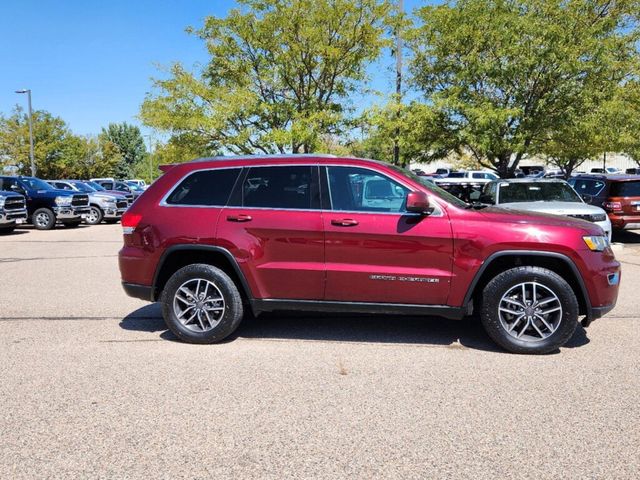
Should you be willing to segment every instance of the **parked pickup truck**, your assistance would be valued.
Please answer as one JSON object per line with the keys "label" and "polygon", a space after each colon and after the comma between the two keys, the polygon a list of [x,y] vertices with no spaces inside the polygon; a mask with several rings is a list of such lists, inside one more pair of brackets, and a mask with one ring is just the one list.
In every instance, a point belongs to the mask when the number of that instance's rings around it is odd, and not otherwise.
{"label": "parked pickup truck", "polygon": [[5,234],[10,233],[15,229],[16,225],[25,222],[27,218],[26,202],[24,196],[12,192],[0,191],[0,234]]}
{"label": "parked pickup truck", "polygon": [[58,221],[68,227],[77,227],[82,221],[82,216],[89,213],[89,199],[87,194],[73,193],[56,189],[43,180],[33,177],[20,177],[0,176],[0,190],[5,190],[24,195],[26,202],[28,219],[38,230],[51,230]]}
{"label": "parked pickup truck", "polygon": [[88,185],[76,180],[52,180],[47,182],[54,187],[65,191],[86,193],[89,197],[90,211],[84,218],[85,222],[90,225],[100,224],[103,220],[107,223],[117,223],[128,206],[128,202],[126,196],[115,193],[111,194],[97,191]]}

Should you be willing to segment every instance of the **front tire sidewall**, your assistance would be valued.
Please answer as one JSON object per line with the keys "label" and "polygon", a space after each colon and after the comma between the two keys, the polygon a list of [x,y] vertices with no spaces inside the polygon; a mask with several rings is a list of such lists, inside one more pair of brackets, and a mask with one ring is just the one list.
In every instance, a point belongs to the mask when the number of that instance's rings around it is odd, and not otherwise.
{"label": "front tire sidewall", "polygon": [[[481,314],[482,323],[489,336],[498,344],[507,350],[514,353],[544,354],[556,351],[571,338],[578,324],[579,305],[576,297],[571,287],[564,279],[554,272],[540,267],[518,267],[501,273],[489,282],[483,292],[483,302]],[[518,339],[510,335],[501,324],[498,311],[500,302],[504,294],[515,285],[524,282],[536,282],[543,285],[553,291],[560,301],[562,308],[562,316],[560,324],[555,332],[547,338],[535,342]]]}
{"label": "front tire sidewall", "polygon": [[89,225],[96,225],[101,223],[103,219],[104,215],[102,211],[99,207],[91,205],[90,208],[91,214],[95,214],[95,220],[90,220],[89,217],[85,218],[85,222]]}
{"label": "front tire sidewall", "polygon": [[[35,211],[32,217],[32,222],[35,228],[39,230],[50,230],[54,228],[56,221],[56,217],[54,213],[50,210],[46,208],[42,208]],[[48,222],[39,225],[37,219],[39,215],[48,215]]]}
{"label": "front tire sidewall", "polygon": [[[194,264],[181,268],[169,279],[163,291],[161,300],[163,315],[168,328],[179,338],[185,342],[199,344],[208,344],[220,342],[233,333],[238,327],[243,316],[243,308],[242,299],[236,286],[227,274],[218,268],[205,264]],[[179,287],[189,280],[196,278],[200,278],[208,280],[216,286],[224,298],[225,306],[224,314],[219,324],[209,331],[203,332],[196,332],[184,326],[178,319],[173,309],[174,296]]]}

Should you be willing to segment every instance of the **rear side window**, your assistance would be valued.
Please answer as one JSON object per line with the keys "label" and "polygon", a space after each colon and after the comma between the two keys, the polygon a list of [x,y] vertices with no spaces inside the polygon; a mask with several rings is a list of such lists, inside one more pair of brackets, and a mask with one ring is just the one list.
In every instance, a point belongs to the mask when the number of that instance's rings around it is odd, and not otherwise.
{"label": "rear side window", "polygon": [[245,178],[242,188],[242,205],[246,207],[296,209],[317,209],[319,205],[319,191],[313,179],[313,166],[275,166],[273,167],[254,167],[249,169]]}
{"label": "rear side window", "polygon": [[610,193],[609,195],[615,197],[640,197],[640,181],[629,181],[625,182],[615,182],[611,184]]}
{"label": "rear side window", "polygon": [[171,193],[166,199],[166,203],[170,205],[224,206],[225,206],[235,183],[241,170],[238,167],[233,169],[226,169],[198,171],[186,177]]}

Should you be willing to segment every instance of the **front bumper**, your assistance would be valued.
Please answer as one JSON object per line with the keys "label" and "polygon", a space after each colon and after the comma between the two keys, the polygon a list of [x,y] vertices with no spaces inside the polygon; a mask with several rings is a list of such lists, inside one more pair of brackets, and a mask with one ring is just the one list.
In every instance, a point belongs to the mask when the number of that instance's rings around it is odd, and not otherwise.
{"label": "front bumper", "polygon": [[126,208],[120,208],[120,209],[108,207],[109,208],[103,208],[104,216],[104,218],[109,219],[120,219],[126,210]]}
{"label": "front bumper", "polygon": [[82,215],[88,214],[90,210],[89,204],[85,206],[61,206],[53,207],[53,211],[56,216],[57,220],[78,220],[82,218]]}
{"label": "front bumper", "polygon": [[7,211],[3,209],[0,209],[0,226],[4,226],[11,225],[18,223],[19,224],[25,222],[27,218],[27,211],[25,207],[24,209],[12,210]]}

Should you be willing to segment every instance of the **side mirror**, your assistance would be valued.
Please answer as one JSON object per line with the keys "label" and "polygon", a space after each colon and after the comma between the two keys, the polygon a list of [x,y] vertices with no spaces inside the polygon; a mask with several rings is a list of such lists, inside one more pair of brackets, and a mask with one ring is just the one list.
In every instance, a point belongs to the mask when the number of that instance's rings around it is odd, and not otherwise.
{"label": "side mirror", "polygon": [[10,189],[15,192],[20,193],[24,193],[23,189],[21,188],[17,185],[11,185]]}
{"label": "side mirror", "polygon": [[424,192],[418,191],[413,192],[408,192],[406,199],[406,210],[409,212],[418,213],[422,215],[428,215],[431,211],[429,204],[428,196]]}
{"label": "side mirror", "polygon": [[493,203],[493,198],[489,195],[485,194],[481,194],[478,200],[480,202],[479,203],[492,205],[494,202]]}

